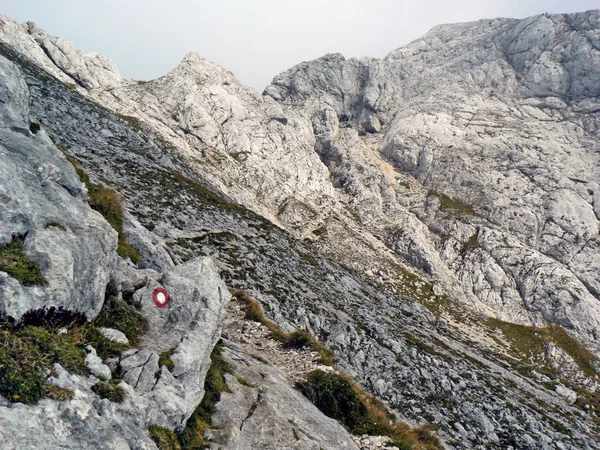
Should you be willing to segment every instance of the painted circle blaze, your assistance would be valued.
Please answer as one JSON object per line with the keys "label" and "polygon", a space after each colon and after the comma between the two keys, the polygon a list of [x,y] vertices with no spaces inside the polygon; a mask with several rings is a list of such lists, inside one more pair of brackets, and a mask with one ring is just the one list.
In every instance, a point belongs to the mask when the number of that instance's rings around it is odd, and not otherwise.
{"label": "painted circle blaze", "polygon": [[168,305],[170,298],[168,292],[163,288],[161,287],[157,287],[159,288],[154,289],[152,296],[155,303],[157,307],[162,308],[166,307]]}

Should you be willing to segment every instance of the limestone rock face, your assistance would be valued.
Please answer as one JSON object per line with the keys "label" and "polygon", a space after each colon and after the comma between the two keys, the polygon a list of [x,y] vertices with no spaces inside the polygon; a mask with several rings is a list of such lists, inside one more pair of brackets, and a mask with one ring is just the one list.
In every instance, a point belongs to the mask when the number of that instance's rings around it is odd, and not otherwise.
{"label": "limestone rock face", "polygon": [[83,55],[62,39],[52,37],[31,24],[19,25],[4,17],[0,24],[0,40],[65,82],[74,81],[99,102],[154,129],[176,149],[189,173],[230,199],[249,208],[300,237],[318,239],[322,249],[344,263],[364,271],[386,270],[394,279],[397,265],[415,266],[422,277],[439,284],[441,290],[477,310],[513,322],[534,325],[558,323],[597,349],[599,332],[600,258],[598,235],[598,85],[595,75],[600,65],[598,11],[567,15],[542,15],[523,20],[499,19],[436,27],[423,37],[381,59],[347,59],[336,53],[298,65],[275,77],[262,96],[240,84],[229,71],[191,52],[177,68],[157,80],[139,83],[121,78],[112,64],[97,56]]}
{"label": "limestone rock face", "polygon": [[[149,415],[155,423],[173,429],[180,427],[195,409],[204,395],[203,381],[210,364],[210,355],[215,344],[219,340],[226,307],[231,296],[210,258],[192,260],[177,266],[162,276],[162,283],[171,296],[167,307],[157,308],[152,298],[152,292],[159,284],[152,280],[135,294],[134,299],[141,303],[141,311],[148,320],[149,329],[144,336],[141,351],[125,356],[119,363],[124,377],[136,390],[150,399],[151,405]],[[170,351],[174,368],[170,372],[165,366],[159,367],[159,357],[161,353]]]}
{"label": "limestone rock face", "polygon": [[[82,444],[94,448],[117,449],[156,449],[146,429],[154,424],[172,429],[181,428],[200,402],[204,393],[204,379],[210,364],[210,353],[220,335],[223,318],[230,296],[211,259],[197,259],[176,267],[164,276],[164,285],[173,297],[168,307],[161,309],[157,308],[152,299],[152,290],[158,284],[154,281],[136,292],[136,299],[142,303],[141,311],[148,319],[149,329],[140,346],[124,352],[118,362],[124,381],[119,384],[125,391],[124,403],[116,403],[100,398],[90,390],[96,378],[71,375],[57,364],[58,376],[52,380],[54,385],[74,391],[74,399],[65,401],[42,400],[38,405],[10,404],[4,401],[0,406],[3,424],[0,434],[4,448],[81,448]],[[94,376],[101,379],[110,379],[110,370],[96,354],[94,349],[88,345],[86,363]],[[172,350],[171,359],[174,365],[172,373],[166,366],[159,367],[160,353]],[[22,427],[18,427],[19,421],[23,421]],[[115,437],[114,429],[120,430]]]}
{"label": "limestone rock face", "polygon": [[[33,98],[29,105],[48,131],[87,169],[120,190],[133,217],[126,224],[127,237],[140,246],[144,268],[122,283],[128,289],[147,279],[146,296],[160,281],[202,303],[186,271],[199,272],[197,261],[179,273],[177,265],[210,254],[232,287],[249,290],[267,306],[267,313],[286,330],[308,329],[335,350],[339,365],[367,389],[390,403],[402,416],[415,423],[434,422],[451,447],[598,448],[592,407],[546,377],[514,362],[551,367],[594,392],[598,378],[586,374],[580,357],[558,342],[529,342],[537,353],[514,358],[514,336],[474,310],[512,322],[531,325],[559,324],[598,354],[600,175],[598,132],[598,10],[580,14],[539,16],[521,21],[505,19],[436,27],[422,38],[380,59],[349,59],[333,54],[299,65],[275,77],[263,96],[239,84],[230,72],[192,53],[165,77],[147,83],[117,78],[89,65],[66,44],[3,18],[0,24],[1,52],[17,52]],[[185,340],[174,354],[177,374],[157,366],[162,347],[147,346],[123,356],[120,362],[133,386],[127,394],[152,411],[156,376],[173,388],[173,409],[159,413],[161,423],[172,425],[188,411],[179,377],[193,371]],[[166,342],[173,346],[185,332],[151,308],[149,315],[157,332],[174,327]],[[27,114],[13,110],[24,139],[42,139],[27,135]],[[12,77],[4,94],[26,104]],[[69,58],[48,57],[42,49],[66,49]],[[113,81],[88,89],[103,73]],[[98,428],[98,439],[108,442],[106,423]],[[280,230],[247,210],[258,213],[291,233]],[[48,74],[65,83],[81,83],[75,90],[63,85]],[[146,424],[135,412],[129,419]],[[247,391],[239,399],[254,399]],[[220,195],[206,192],[205,184]]]}
{"label": "limestone rock face", "polygon": [[240,384],[234,375],[225,374],[226,381],[232,393],[223,393],[212,418],[215,429],[210,431],[211,449],[240,450],[254,448],[261,448],[275,450],[284,448],[297,450],[320,449],[327,450],[358,449],[348,432],[336,421],[325,416],[298,391],[291,387],[276,367],[259,361],[246,353],[238,345],[224,341],[223,356],[230,364],[235,374],[243,379],[248,385]]}
{"label": "limestone rock face", "polygon": [[0,57],[0,118],[0,150],[2,161],[0,169],[0,243],[6,244],[15,239],[24,238],[23,252],[26,257],[40,267],[45,283],[33,286],[25,285],[0,270],[0,311],[2,315],[18,319],[27,311],[55,307],[81,313],[91,319],[98,313],[103,303],[105,290],[116,261],[116,233],[104,219],[87,205],[85,189],[72,166],[50,140],[43,129],[34,134],[29,129],[28,89],[18,69],[4,57]]}
{"label": "limestone rock face", "polygon": [[265,94],[312,117],[317,150],[330,171],[335,186],[351,197],[363,224],[405,260],[451,286],[457,280],[464,292],[458,296],[468,303],[476,299],[475,307],[512,322],[540,325],[557,322],[597,348],[600,321],[599,221],[596,211],[600,161],[598,155],[598,83],[590,81],[600,67],[598,10],[580,14],[534,17],[521,21],[500,19],[434,27],[426,36],[389,54],[384,60],[348,60],[334,54],[297,66],[275,77]]}

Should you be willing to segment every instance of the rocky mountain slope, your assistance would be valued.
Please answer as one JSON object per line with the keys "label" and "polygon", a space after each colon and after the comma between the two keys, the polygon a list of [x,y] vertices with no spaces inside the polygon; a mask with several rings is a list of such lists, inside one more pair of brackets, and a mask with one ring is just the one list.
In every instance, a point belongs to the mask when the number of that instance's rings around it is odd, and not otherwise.
{"label": "rocky mountain slope", "polygon": [[[16,318],[41,305],[39,298],[52,298],[53,286],[76,293],[77,281],[99,285],[84,302],[47,302],[94,317],[101,306],[109,275],[115,272],[115,234],[84,204],[64,217],[68,240],[60,228],[45,226],[62,218],[57,211],[85,198],[71,168],[46,135],[73,157],[95,179],[115,188],[124,197],[128,215],[123,224],[128,241],[141,253],[141,267],[156,271],[150,278],[182,269],[199,256],[212,256],[228,286],[251,291],[285,330],[307,329],[334,350],[338,366],[414,424],[433,423],[451,448],[598,448],[595,402],[600,289],[599,226],[598,77],[600,70],[600,12],[592,11],[576,15],[539,16],[521,21],[502,19],[436,27],[423,38],[380,59],[353,60],[334,54],[295,67],[276,77],[262,96],[240,84],[231,73],[191,53],[168,75],[146,83],[122,78],[114,65],[99,55],[83,55],[67,41],[50,36],[32,24],[21,25],[0,17],[3,64],[3,96],[17,95],[18,107],[6,107],[2,186],[3,191],[2,242],[23,234],[26,254],[38,262],[49,283],[43,287],[24,287],[0,271],[4,314]],[[204,393],[184,381],[176,357],[174,378],[191,390],[177,420],[159,422],[163,427],[180,428]],[[200,386],[222,319],[207,317],[212,336],[191,365]],[[146,343],[141,363],[138,375],[158,371],[158,355],[165,350]],[[27,413],[37,407],[5,405],[2,417]],[[104,261],[93,274],[72,272],[90,267],[77,261]],[[26,150],[33,139],[44,156],[42,165]],[[126,431],[129,447],[141,436],[151,445],[143,431]],[[135,293],[144,306],[153,283]],[[142,383],[136,389],[150,399],[155,387]],[[77,232],[95,226],[106,237]],[[101,256],[93,249],[101,238],[107,240]],[[43,125],[35,135],[28,130],[28,121]],[[31,165],[27,176],[14,177],[25,163]],[[189,337],[191,323],[183,323],[180,333]],[[70,403],[42,400],[59,409]],[[91,429],[73,437],[91,439]],[[155,328],[151,308],[143,311]],[[12,439],[16,448],[24,434]],[[239,349],[225,351],[232,358]]]}

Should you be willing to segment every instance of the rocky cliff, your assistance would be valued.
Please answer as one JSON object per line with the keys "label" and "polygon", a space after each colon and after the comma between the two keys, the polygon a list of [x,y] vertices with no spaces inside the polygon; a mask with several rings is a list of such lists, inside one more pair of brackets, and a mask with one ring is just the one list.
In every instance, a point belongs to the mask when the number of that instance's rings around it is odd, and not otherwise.
{"label": "rocky cliff", "polygon": [[[414,424],[431,422],[450,447],[598,448],[594,404],[600,346],[597,341],[600,313],[598,99],[600,63],[600,12],[594,11],[575,15],[539,16],[520,21],[503,19],[439,27],[383,59],[348,59],[334,54],[299,65],[276,77],[261,95],[241,85],[230,72],[191,53],[167,76],[147,82],[124,79],[113,64],[97,54],[84,55],[63,39],[50,36],[31,23],[21,25],[0,17],[3,61],[3,166],[2,243],[23,235],[24,253],[41,267],[46,284],[27,287],[0,271],[3,313],[14,319],[43,306],[60,306],[93,319],[102,307],[109,278],[118,286],[135,286],[135,268],[123,280],[116,276],[126,266],[115,254],[117,235],[85,202],[84,188],[52,141],[74,158],[94,179],[115,188],[125,200],[124,234],[139,252],[147,283],[134,294],[150,324],[144,346],[118,360],[132,399],[128,413],[139,408],[162,420],[136,419],[136,424],[180,428],[202,397],[209,353],[218,337],[228,293],[213,273],[209,287],[197,288],[200,256],[212,256],[228,286],[252,291],[283,330],[307,329],[334,350],[338,366]],[[203,336],[196,334],[196,322],[173,310],[169,319],[157,317],[148,297],[159,280],[193,304],[200,298],[193,292],[210,292],[211,303],[202,306]],[[162,369],[159,379],[183,392],[165,399],[154,381],[160,353],[174,346],[174,370]],[[153,346],[158,329],[174,333],[165,348]],[[224,352],[235,368],[244,359],[233,346]],[[141,435],[151,444],[144,431],[127,431],[129,447]],[[11,414],[25,414],[35,407],[6,405]],[[185,345],[207,344],[191,356]],[[59,410],[72,403],[43,400]],[[257,429],[245,437],[250,442],[263,432]],[[278,399],[296,396],[276,389]],[[236,386],[240,399],[253,395]],[[28,123],[42,124],[34,135]],[[15,448],[27,433],[13,437]],[[313,442],[341,439],[323,436]]]}

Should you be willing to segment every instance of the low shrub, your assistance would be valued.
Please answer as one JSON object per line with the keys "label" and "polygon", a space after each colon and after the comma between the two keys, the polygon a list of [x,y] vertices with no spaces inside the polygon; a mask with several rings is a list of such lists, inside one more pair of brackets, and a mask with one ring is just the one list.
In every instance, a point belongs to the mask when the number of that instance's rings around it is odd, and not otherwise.
{"label": "low shrub", "polygon": [[284,348],[309,348],[319,354],[319,363],[327,365],[334,365],[334,355],[333,351],[317,341],[308,331],[304,330],[296,331],[290,334],[286,333],[275,323],[266,318],[259,302],[250,296],[247,292],[240,290],[231,290],[232,295],[243,304],[245,312],[244,319],[254,321],[260,323],[269,329],[272,338],[282,343]]}
{"label": "low shrub", "polygon": [[124,400],[125,396],[124,390],[119,386],[113,383],[109,382],[100,381],[92,386],[91,390],[95,393],[102,398],[108,399],[113,402],[120,403]]}
{"label": "low shrub", "polygon": [[25,286],[37,285],[41,285],[45,284],[45,280],[42,274],[41,269],[36,263],[28,259],[23,250],[24,240],[24,236],[14,236],[9,243],[0,245],[0,271],[5,272]]}
{"label": "low shrub", "polygon": [[204,385],[205,393],[201,403],[188,420],[185,428],[179,436],[179,440],[183,449],[188,450],[205,448],[206,444],[204,436],[206,430],[211,427],[212,423],[211,418],[215,411],[222,392],[231,392],[226,383],[224,376],[225,373],[232,373],[232,369],[222,356],[221,353],[222,344],[217,344],[213,350],[211,357],[211,365],[207,374]]}
{"label": "low shrub", "polygon": [[153,425],[148,428],[151,437],[156,444],[160,450],[182,450],[180,443],[179,443],[177,434],[173,431],[163,427],[157,425]]}
{"label": "low shrub", "polygon": [[381,435],[388,436],[391,440],[390,444],[404,450],[439,450],[444,449],[439,440],[426,426],[413,429],[401,422],[396,422],[395,418],[381,402],[366,393],[345,376],[338,374],[315,370],[309,374],[306,381],[297,384],[297,388],[320,410],[326,415],[339,421],[353,434]]}

